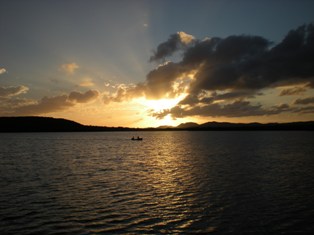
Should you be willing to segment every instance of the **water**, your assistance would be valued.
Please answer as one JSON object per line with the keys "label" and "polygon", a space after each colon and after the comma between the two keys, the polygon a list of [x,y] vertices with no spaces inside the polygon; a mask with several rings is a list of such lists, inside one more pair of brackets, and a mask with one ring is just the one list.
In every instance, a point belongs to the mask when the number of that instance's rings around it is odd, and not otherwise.
{"label": "water", "polygon": [[[314,231],[314,137],[314,132],[161,132],[67,133],[0,133],[0,234],[179,234],[212,233],[216,234],[235,233],[273,234],[286,233],[304,233]],[[143,141],[130,141],[132,135],[145,137]]]}

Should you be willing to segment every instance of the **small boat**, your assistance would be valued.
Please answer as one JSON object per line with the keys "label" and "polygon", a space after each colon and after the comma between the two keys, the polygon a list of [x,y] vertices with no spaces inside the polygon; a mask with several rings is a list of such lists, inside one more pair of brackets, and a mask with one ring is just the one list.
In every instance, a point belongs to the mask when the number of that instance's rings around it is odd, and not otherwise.
{"label": "small boat", "polygon": [[142,141],[144,139],[139,137],[136,138],[132,137],[131,140]]}

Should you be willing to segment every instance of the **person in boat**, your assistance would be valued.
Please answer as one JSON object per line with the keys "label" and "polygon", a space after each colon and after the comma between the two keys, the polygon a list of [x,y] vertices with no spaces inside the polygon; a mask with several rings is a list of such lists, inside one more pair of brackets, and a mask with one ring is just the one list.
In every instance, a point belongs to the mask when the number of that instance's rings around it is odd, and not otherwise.
{"label": "person in boat", "polygon": [[137,138],[134,138],[134,136],[130,139],[133,140],[143,140],[143,138],[140,138],[138,135]]}

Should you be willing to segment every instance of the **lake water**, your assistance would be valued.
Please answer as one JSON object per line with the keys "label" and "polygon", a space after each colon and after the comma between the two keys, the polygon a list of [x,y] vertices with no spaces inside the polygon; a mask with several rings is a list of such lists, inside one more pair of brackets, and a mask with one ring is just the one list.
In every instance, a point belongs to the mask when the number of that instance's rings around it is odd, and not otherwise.
{"label": "lake water", "polygon": [[[148,234],[243,233],[266,234],[314,232],[314,132],[274,132],[270,131],[250,132],[202,132],[124,132],[72,133],[0,133],[0,234]],[[140,135],[144,141],[131,141],[130,137]]]}

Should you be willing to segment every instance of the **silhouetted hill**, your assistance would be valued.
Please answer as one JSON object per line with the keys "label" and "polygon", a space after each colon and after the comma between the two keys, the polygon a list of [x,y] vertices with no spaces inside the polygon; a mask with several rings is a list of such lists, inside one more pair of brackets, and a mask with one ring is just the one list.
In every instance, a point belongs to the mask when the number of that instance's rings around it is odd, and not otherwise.
{"label": "silhouetted hill", "polygon": [[116,127],[89,126],[83,125],[79,123],[70,120],[58,118],[44,117],[30,116],[25,117],[0,117],[0,132],[73,132],[96,131],[127,131],[138,130],[134,128]]}
{"label": "silhouetted hill", "polygon": [[60,131],[79,131],[85,128],[84,126],[76,122],[64,119],[59,119],[47,117],[0,117],[0,131],[3,132],[49,132],[53,131],[57,132]]}
{"label": "silhouetted hill", "polygon": [[194,128],[199,126],[199,124],[192,122],[186,122],[188,123],[183,123],[177,126],[177,128],[182,128],[180,129],[184,128],[182,129],[190,128]]}
{"label": "silhouetted hill", "polygon": [[314,121],[309,121],[307,122],[303,122],[281,123],[268,123],[264,124],[260,123],[239,123],[217,122],[209,122],[202,124],[197,127],[193,128],[188,128],[190,129],[197,130],[314,130]]}
{"label": "silhouetted hill", "polygon": [[166,129],[173,128],[173,126],[166,125],[162,125],[162,126],[157,127],[157,129]]}
{"label": "silhouetted hill", "polygon": [[68,132],[91,131],[134,131],[138,130],[143,131],[158,131],[171,130],[176,131],[180,130],[201,131],[208,130],[212,131],[227,130],[314,130],[314,121],[304,122],[282,123],[270,123],[266,124],[256,123],[249,123],[245,124],[241,123],[215,122],[208,122],[200,125],[192,122],[180,124],[176,127],[163,126],[158,128],[138,128],[116,127],[87,126],[70,120],[45,117],[0,117],[0,132]]}

